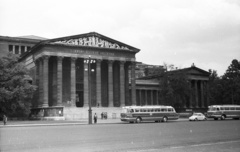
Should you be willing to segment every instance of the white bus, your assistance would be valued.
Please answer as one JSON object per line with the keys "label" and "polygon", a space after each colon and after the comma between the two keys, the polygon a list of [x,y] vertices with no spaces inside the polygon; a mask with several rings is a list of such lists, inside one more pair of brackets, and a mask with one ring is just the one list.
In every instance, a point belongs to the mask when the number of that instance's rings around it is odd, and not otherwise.
{"label": "white bus", "polygon": [[177,114],[174,108],[170,106],[127,106],[122,108],[121,119],[121,121],[125,121],[133,123],[134,122],[139,123],[143,121],[149,121],[162,122],[166,122],[169,120],[176,120],[179,118],[179,114]]}
{"label": "white bus", "polygon": [[213,106],[209,106],[208,109],[207,114],[206,114],[208,118],[214,118],[214,120],[218,120],[219,119],[224,120],[226,118],[240,119],[240,105],[211,105]]}

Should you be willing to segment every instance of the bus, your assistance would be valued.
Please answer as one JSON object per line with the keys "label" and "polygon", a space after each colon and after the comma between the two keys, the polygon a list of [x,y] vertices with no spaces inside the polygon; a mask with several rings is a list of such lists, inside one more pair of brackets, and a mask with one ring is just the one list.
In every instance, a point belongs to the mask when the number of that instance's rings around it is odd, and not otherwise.
{"label": "bus", "polygon": [[219,119],[223,120],[227,118],[240,119],[240,105],[212,105],[208,107],[208,110],[206,116],[209,118],[214,118],[214,120],[218,120]]}
{"label": "bus", "polygon": [[177,120],[179,117],[179,115],[172,106],[125,106],[127,107],[122,107],[121,120],[122,121],[124,121],[132,123],[139,123],[143,121],[149,121],[162,122],[166,122],[169,120]]}

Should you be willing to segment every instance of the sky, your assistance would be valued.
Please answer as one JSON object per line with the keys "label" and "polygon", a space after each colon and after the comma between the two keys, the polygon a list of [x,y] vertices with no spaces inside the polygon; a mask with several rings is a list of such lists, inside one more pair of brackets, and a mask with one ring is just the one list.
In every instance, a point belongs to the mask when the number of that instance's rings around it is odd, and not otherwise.
{"label": "sky", "polygon": [[155,65],[172,64],[179,69],[190,67],[194,63],[196,67],[207,71],[210,69],[217,71],[218,76],[222,76],[226,71],[234,58],[240,61],[240,0],[0,0],[0,36],[17,36],[34,35],[47,38],[54,38],[82,34],[91,32],[95,32],[132,46],[141,50],[136,56],[136,61]]}

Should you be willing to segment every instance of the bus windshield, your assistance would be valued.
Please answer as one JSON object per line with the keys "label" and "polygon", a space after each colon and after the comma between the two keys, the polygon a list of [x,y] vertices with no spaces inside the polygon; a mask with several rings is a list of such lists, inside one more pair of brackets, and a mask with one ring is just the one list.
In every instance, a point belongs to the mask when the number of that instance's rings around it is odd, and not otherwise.
{"label": "bus windshield", "polygon": [[208,111],[219,111],[219,108],[217,107],[209,107]]}

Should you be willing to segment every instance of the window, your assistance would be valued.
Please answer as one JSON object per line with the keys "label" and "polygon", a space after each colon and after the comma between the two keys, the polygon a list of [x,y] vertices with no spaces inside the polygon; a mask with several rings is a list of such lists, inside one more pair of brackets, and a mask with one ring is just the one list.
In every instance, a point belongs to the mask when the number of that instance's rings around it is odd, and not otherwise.
{"label": "window", "polygon": [[19,46],[15,46],[15,54],[19,54]]}
{"label": "window", "polygon": [[164,108],[160,110],[163,112],[166,112],[168,110]]}
{"label": "window", "polygon": [[135,112],[139,112],[139,109],[135,109]]}
{"label": "window", "polygon": [[235,110],[235,108],[234,107],[230,107],[230,110]]}
{"label": "window", "polygon": [[225,110],[229,110],[229,107],[225,107]]}
{"label": "window", "polygon": [[28,51],[32,48],[30,46],[27,46],[27,51]]}
{"label": "window", "polygon": [[173,110],[174,109],[170,108],[169,107],[168,112],[172,112]]}
{"label": "window", "polygon": [[25,46],[21,46],[21,54],[24,54],[25,50]]}
{"label": "window", "polygon": [[13,45],[9,45],[8,48],[9,46],[9,52],[12,52],[13,50]]}
{"label": "window", "polygon": [[236,110],[240,110],[240,107],[236,107]]}

